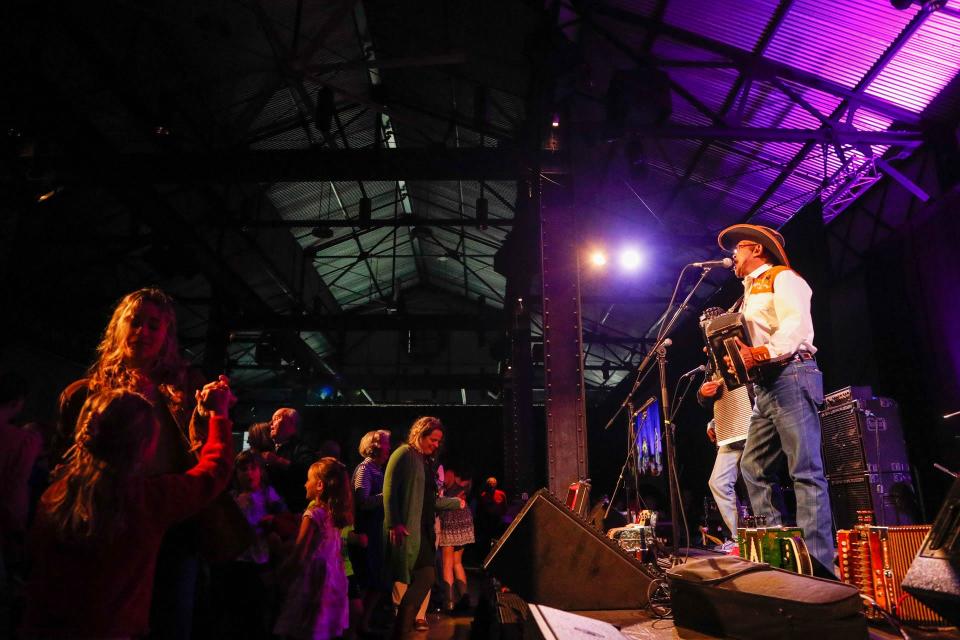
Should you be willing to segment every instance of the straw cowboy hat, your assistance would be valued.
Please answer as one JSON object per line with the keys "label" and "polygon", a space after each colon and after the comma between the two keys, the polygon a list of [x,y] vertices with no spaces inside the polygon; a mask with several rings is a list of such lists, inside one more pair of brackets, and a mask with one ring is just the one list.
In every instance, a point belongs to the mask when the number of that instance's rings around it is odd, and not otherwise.
{"label": "straw cowboy hat", "polygon": [[740,241],[744,240],[757,243],[763,246],[772,257],[775,263],[780,264],[789,268],[790,266],[784,247],[785,243],[782,235],[777,231],[768,227],[748,224],[735,224],[721,231],[718,236],[718,243],[722,249],[732,252]]}

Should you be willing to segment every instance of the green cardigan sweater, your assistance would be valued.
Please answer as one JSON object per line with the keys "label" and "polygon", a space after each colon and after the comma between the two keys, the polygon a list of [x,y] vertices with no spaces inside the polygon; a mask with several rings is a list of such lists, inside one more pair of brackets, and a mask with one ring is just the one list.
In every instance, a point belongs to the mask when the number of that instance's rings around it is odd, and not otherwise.
{"label": "green cardigan sweater", "polygon": [[[383,491],[385,511],[383,535],[385,550],[385,566],[386,576],[390,582],[410,583],[413,567],[419,553],[421,541],[421,519],[426,478],[423,455],[405,443],[393,452],[386,466]],[[391,545],[389,538],[389,529],[396,524],[403,524],[410,533],[400,546]],[[460,499],[439,497],[435,499],[435,510],[452,510],[460,508]]]}

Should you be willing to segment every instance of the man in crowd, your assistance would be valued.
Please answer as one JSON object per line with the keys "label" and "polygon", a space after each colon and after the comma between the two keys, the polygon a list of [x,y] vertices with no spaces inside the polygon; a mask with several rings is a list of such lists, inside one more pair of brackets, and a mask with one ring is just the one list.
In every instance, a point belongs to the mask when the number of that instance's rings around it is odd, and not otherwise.
{"label": "man in crowd", "polygon": [[273,415],[270,428],[270,435],[276,447],[275,452],[266,451],[262,455],[267,467],[272,484],[292,512],[302,511],[306,506],[304,486],[309,468],[317,459],[317,454],[300,438],[300,414],[293,408],[280,408]]}

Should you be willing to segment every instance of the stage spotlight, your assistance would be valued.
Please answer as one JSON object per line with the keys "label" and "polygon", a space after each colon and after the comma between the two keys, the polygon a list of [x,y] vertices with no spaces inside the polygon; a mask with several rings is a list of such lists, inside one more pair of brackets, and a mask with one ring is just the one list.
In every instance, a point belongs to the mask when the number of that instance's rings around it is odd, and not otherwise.
{"label": "stage spotlight", "polygon": [[56,190],[50,190],[37,196],[36,201],[38,203],[42,203],[51,200],[56,194]]}
{"label": "stage spotlight", "polygon": [[619,260],[621,267],[627,270],[635,270],[641,266],[643,259],[642,255],[636,248],[628,248],[621,251],[619,258]]}
{"label": "stage spotlight", "polygon": [[604,267],[607,263],[607,256],[603,251],[599,250],[592,250],[589,255],[589,263],[593,266],[597,268]]}

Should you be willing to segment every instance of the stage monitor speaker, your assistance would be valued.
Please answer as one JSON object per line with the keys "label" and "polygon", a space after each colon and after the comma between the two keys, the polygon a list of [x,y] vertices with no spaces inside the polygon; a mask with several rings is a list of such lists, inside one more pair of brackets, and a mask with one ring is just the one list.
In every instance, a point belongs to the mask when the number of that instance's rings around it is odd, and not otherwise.
{"label": "stage monitor speaker", "polygon": [[960,479],[956,479],[928,534],[905,576],[902,588],[921,602],[941,615],[952,624],[960,626]]}
{"label": "stage monitor speaker", "polygon": [[626,553],[615,543],[605,537],[587,521],[576,515],[545,489],[541,489],[527,503],[485,559],[483,567],[508,588],[529,602],[572,611],[639,609],[646,606],[648,585],[655,579],[654,571]]}

